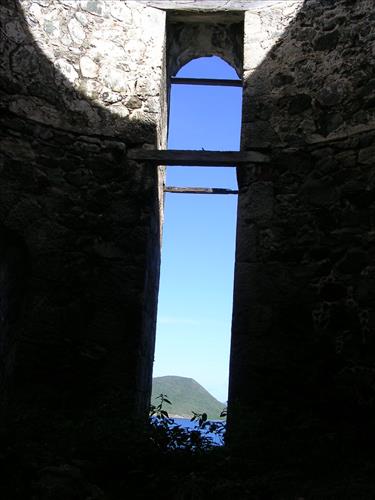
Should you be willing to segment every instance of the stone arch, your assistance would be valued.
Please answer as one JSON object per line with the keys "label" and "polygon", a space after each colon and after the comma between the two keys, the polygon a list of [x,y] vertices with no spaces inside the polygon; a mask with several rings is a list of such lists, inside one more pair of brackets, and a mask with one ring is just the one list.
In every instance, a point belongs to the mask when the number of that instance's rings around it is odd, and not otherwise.
{"label": "stone arch", "polygon": [[234,68],[239,77],[241,77],[241,74],[239,70],[236,66],[233,58],[227,57],[227,54],[221,54],[220,51],[212,51],[208,53],[205,49],[200,51],[197,51],[192,54],[188,51],[180,55],[178,60],[178,64],[175,65],[173,74],[170,76],[175,76],[181,69],[192,61],[204,57],[209,57],[216,56],[218,57],[228,64],[233,68]]}
{"label": "stone arch", "polygon": [[196,16],[188,15],[181,19],[172,17],[168,22],[167,37],[167,73],[169,77],[174,76],[185,65],[192,60],[201,57],[218,56],[234,68],[240,78],[242,78],[243,64],[243,38],[244,34],[243,23],[243,19],[237,17],[233,18],[229,17],[228,22],[216,22],[218,20],[203,16],[198,23]]}

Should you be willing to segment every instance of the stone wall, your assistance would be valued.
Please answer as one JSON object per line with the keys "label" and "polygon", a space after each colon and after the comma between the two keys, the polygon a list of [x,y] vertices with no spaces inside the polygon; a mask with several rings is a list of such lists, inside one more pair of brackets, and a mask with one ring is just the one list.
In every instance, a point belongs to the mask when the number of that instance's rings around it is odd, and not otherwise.
{"label": "stone wall", "polygon": [[229,441],[249,444],[257,458],[285,457],[285,449],[298,457],[330,454],[368,447],[374,438],[372,425],[375,397],[374,221],[375,209],[375,125],[374,4],[365,0],[361,2],[308,0],[304,2],[286,2],[261,11],[247,11],[245,19],[245,78],[242,141],[242,149],[266,148],[272,159],[270,168],[245,167],[237,170],[240,188],[236,262],[231,364]]}
{"label": "stone wall", "polygon": [[287,444],[290,454],[344,450],[347,443],[373,443],[372,420],[375,400],[374,331],[374,151],[374,6],[372,0],[253,0],[224,3],[246,11],[244,54],[241,48],[242,14],[169,13],[168,42],[169,61],[166,65],[166,14],[162,9],[202,8],[202,2],[171,2],[91,0],[0,0],[0,377],[1,404],[7,418],[12,418],[20,441],[36,436],[45,443],[56,440],[63,450],[81,444],[106,447],[120,444],[126,418],[146,415],[151,384],[159,266],[163,174],[148,165],[127,161],[128,149],[164,147],[166,126],[166,67],[171,75],[192,57],[220,54],[242,74],[243,55],[244,92],[242,149],[266,149],[272,160],[269,168],[250,166],[238,168],[239,200],[229,406],[229,443],[250,447],[254,459],[280,458]]}
{"label": "stone wall", "polygon": [[[151,384],[160,253],[159,210],[161,202],[158,186],[163,183],[154,167],[126,161],[126,152],[133,147],[163,147],[165,140],[165,12],[137,3],[129,7],[126,2],[58,0],[10,0],[0,5],[0,226],[0,269],[8,269],[5,233],[12,232],[30,259],[29,279],[22,293],[22,307],[18,313],[18,323],[6,326],[0,321],[0,365],[8,367],[7,383],[12,380],[12,390],[6,404],[9,417],[17,411],[16,425],[25,433],[37,423],[39,431],[65,440],[67,418],[76,432],[75,422],[80,421],[80,435],[88,427],[111,428],[99,422],[109,420],[119,423],[119,433],[126,417],[147,415]],[[18,287],[19,271],[13,269],[16,278],[11,278],[10,289]],[[7,338],[12,338],[13,351],[2,348]],[[1,292],[1,301],[7,290],[6,286]]]}

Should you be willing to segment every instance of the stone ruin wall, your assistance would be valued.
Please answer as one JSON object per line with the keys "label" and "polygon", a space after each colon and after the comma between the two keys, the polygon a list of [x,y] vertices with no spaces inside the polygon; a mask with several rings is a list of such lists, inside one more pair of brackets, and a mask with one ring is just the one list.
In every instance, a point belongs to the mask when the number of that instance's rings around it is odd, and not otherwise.
{"label": "stone ruin wall", "polygon": [[[19,283],[19,273],[6,256],[13,252],[15,241],[19,241],[19,254],[24,255],[24,287],[10,286],[1,288],[0,351],[2,370],[0,384],[2,390],[12,383],[7,406],[28,418],[45,418],[51,428],[57,425],[62,413],[84,421],[94,414],[97,422],[109,416],[122,421],[125,413],[144,415],[148,407],[151,385],[160,255],[159,209],[162,202],[160,191],[163,179],[154,168],[126,160],[128,149],[142,147],[165,148],[165,12],[137,3],[81,0],[10,0],[0,3],[0,251],[1,258],[0,282]],[[11,303],[16,314],[3,304]]]}
{"label": "stone ruin wall", "polygon": [[[102,417],[121,422],[125,411],[145,413],[150,387],[159,262],[160,175],[146,166],[126,161],[126,151],[135,147],[163,147],[165,143],[165,13],[140,2],[41,0],[0,3],[1,43],[0,188],[0,283],[16,283],[2,300],[0,356],[6,361],[2,380],[13,379],[15,400],[23,409],[47,407],[59,415],[73,411],[95,428]],[[374,136],[374,7],[372,1],[320,0],[274,1],[245,12],[244,89],[242,149],[266,149],[272,160],[268,168],[238,168],[240,186],[231,365],[229,430],[231,442],[251,443],[254,454],[288,440],[298,443],[316,439],[316,433],[356,435],[354,416],[370,406],[374,393]],[[9,257],[13,247],[28,286],[23,290]],[[177,22],[171,29],[170,52],[183,29]],[[209,50],[223,56],[224,47],[210,46]],[[238,55],[231,61],[237,69]]]}
{"label": "stone ruin wall", "polygon": [[232,429],[243,447],[245,439],[261,455],[274,446],[282,450],[288,440],[291,446],[314,447],[322,437],[328,447],[346,441],[368,442],[373,434],[369,431],[375,393],[375,231],[375,51],[375,5],[370,1],[349,2],[344,0],[312,1],[282,2],[277,7],[255,12],[247,12],[245,18],[245,79],[242,137],[242,149],[266,148],[272,159],[269,168],[238,169],[240,191],[239,202],[231,362],[230,399],[232,406]]}

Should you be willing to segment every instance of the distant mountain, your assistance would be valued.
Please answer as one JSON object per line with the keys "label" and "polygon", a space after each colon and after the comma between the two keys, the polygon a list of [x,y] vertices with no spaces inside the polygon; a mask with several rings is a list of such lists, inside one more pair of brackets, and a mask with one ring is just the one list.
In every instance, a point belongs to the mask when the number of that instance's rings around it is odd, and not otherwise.
{"label": "distant mountain", "polygon": [[161,401],[155,398],[161,394],[167,395],[173,405],[166,404],[164,409],[167,411],[170,417],[180,418],[188,418],[192,417],[193,411],[197,413],[207,413],[209,419],[218,419],[222,410],[227,406],[220,402],[215,398],[195,380],[190,378],[175,376],[154,377],[153,382],[151,403],[156,405]]}

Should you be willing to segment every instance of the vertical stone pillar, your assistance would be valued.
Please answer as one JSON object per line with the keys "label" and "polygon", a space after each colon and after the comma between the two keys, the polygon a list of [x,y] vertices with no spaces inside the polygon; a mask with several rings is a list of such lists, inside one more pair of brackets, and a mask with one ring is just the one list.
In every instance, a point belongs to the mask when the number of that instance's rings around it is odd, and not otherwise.
{"label": "vertical stone pillar", "polygon": [[[229,396],[228,443],[234,446],[251,446],[257,458],[260,449],[272,441],[279,417],[278,402],[282,400],[280,389],[283,383],[279,378],[283,355],[275,323],[281,303],[285,300],[288,283],[288,268],[276,261],[268,262],[264,255],[276,244],[277,232],[275,225],[275,197],[273,177],[273,164],[260,167],[249,165],[238,169],[239,195],[235,273]],[[271,115],[267,108],[267,102],[272,99],[270,75],[268,75],[268,54],[281,37],[303,2],[299,1],[275,2],[274,7],[245,12],[244,65],[244,87],[241,149],[263,148],[269,153],[279,143],[270,121]]]}
{"label": "vertical stone pillar", "polygon": [[[256,12],[247,12],[245,18],[245,68],[242,149],[265,149],[271,160],[268,169],[258,169],[251,166],[238,169],[240,194],[239,201],[229,402],[228,443],[250,451],[254,458],[265,463],[304,459],[322,463],[328,457],[339,460],[344,449],[348,455],[370,449],[375,438],[371,421],[375,412],[373,387],[375,331],[372,300],[374,287],[371,244],[373,200],[369,194],[373,185],[374,112],[366,83],[373,70],[368,9],[375,9],[369,2],[349,3],[343,0],[328,2],[276,2]],[[366,41],[350,36],[354,25],[360,25]]]}

